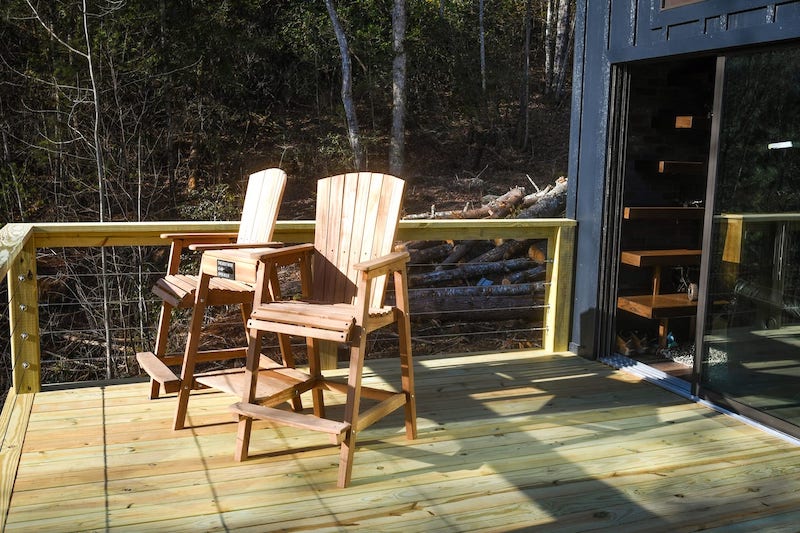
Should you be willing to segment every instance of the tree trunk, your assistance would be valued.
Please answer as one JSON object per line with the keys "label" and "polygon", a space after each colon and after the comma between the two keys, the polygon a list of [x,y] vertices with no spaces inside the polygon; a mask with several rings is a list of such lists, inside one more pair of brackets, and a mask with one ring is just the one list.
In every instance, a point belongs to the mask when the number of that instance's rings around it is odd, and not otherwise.
{"label": "tree trunk", "polygon": [[352,71],[351,58],[345,33],[341,25],[332,0],[324,0],[335,33],[340,51],[342,67],[342,81],[341,96],[347,123],[349,141],[353,152],[354,166],[360,171],[363,167],[363,156],[360,141],[359,128],[352,96]]}
{"label": "tree trunk", "polygon": [[[98,183],[99,205],[99,222],[105,222],[106,188],[105,172],[101,148],[100,129],[100,97],[96,77],[91,40],[89,34],[87,1],[83,0],[82,4],[83,16],[83,26],[86,44],[86,56],[88,72],[91,82],[94,110],[93,137],[95,159]],[[101,270],[100,275],[102,282],[103,320],[106,345],[106,379],[110,379],[114,376],[112,370],[111,335],[109,318],[110,314],[109,289],[107,275],[107,269],[106,248],[101,248],[100,252],[101,258]]]}
{"label": "tree trunk", "polygon": [[571,28],[569,11],[570,5],[569,0],[558,0],[556,31],[553,59],[553,75],[551,81],[551,89],[557,98],[561,98],[561,90],[562,90],[566,72],[570,68],[568,64]]}
{"label": "tree trunk", "polygon": [[484,12],[484,0],[479,0],[479,34],[480,56],[480,61],[481,83],[482,92],[485,99],[486,87],[486,67],[485,44]]}
{"label": "tree trunk", "polygon": [[524,28],[524,38],[523,43],[521,87],[519,106],[519,113],[517,129],[517,144],[521,149],[528,145],[529,134],[529,113],[528,109],[529,105],[530,79],[530,42],[531,38],[532,0],[526,0]]}
{"label": "tree trunk", "polygon": [[393,105],[392,110],[392,128],[390,144],[389,165],[390,173],[402,177],[404,168],[405,126],[406,93],[405,89],[406,79],[406,58],[405,45],[406,17],[405,0],[394,0],[394,8],[392,14],[394,62],[393,63],[392,88]]}
{"label": "tree trunk", "polygon": [[552,86],[553,75],[554,49],[554,26],[555,14],[554,3],[559,0],[547,0],[546,17],[544,23],[544,53],[545,57],[544,72],[544,89],[545,95],[549,93]]}
{"label": "tree trunk", "polygon": [[558,78],[556,85],[556,93],[560,99],[565,95],[564,88],[568,72],[570,71],[572,64],[572,50],[574,42],[574,38],[575,22],[574,17],[570,17],[568,34],[561,52],[562,56],[561,61],[562,66]]}

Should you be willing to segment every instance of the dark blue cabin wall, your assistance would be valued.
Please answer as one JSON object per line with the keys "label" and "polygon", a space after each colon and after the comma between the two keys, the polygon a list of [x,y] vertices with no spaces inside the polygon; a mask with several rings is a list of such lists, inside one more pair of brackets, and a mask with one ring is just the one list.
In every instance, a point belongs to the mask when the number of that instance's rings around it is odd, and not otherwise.
{"label": "dark blue cabin wall", "polygon": [[610,64],[606,55],[610,3],[593,0],[577,0],[577,13],[574,75],[571,125],[569,175],[574,177],[568,198],[567,216],[578,220],[576,247],[573,312],[570,351],[592,358],[596,352],[595,339],[598,321],[597,297],[599,290],[599,258],[601,254],[603,197],[604,193],[609,110]]}
{"label": "dark blue cabin wall", "polygon": [[[613,62],[622,62],[714,51],[796,38],[800,37],[800,0],[706,0],[677,8],[661,10],[661,0],[612,0],[612,28],[608,58]],[[625,28],[631,21],[635,22],[635,33],[631,36],[631,27]]]}
{"label": "dark blue cabin wall", "polygon": [[602,304],[601,261],[606,240],[614,236],[605,235],[604,193],[607,187],[607,179],[612,65],[699,54],[712,54],[744,47],[773,44],[800,38],[800,0],[708,0],[668,10],[660,10],[661,0],[577,0],[575,49],[569,166],[570,190],[568,195],[567,216],[578,221],[576,240],[574,293],[570,350],[591,359],[608,352],[611,347],[598,345],[601,326],[613,317],[614,309],[608,309],[609,303]]}

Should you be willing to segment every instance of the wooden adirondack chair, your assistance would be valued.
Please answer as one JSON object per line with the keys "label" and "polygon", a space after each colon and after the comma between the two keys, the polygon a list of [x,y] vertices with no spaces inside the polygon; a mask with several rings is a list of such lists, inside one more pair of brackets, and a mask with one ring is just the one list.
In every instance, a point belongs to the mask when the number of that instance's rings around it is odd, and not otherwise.
{"label": "wooden adirondack chair", "polygon": [[[195,305],[199,275],[180,273],[181,252],[184,248],[199,251],[222,247],[250,248],[267,246],[272,236],[287,179],[286,172],[273,168],[256,172],[249,177],[238,234],[195,233],[161,234],[162,238],[172,240],[166,276],[158,280],[152,291],[163,300],[161,309],[154,351],[136,353],[138,363],[151,377],[150,399],[158,398],[161,384],[167,393],[179,392],[182,379],[189,379],[189,385],[194,386],[190,375],[179,377],[169,368],[183,364],[185,353],[167,353],[169,326],[174,308],[189,308]],[[254,289],[253,284],[215,277],[210,280],[204,297],[205,305],[240,305],[243,321],[245,325],[252,308]],[[245,356],[246,346],[233,349],[202,352],[195,354],[195,360],[202,361],[220,360]]]}
{"label": "wooden adirondack chair", "polygon": [[[338,487],[346,487],[350,482],[356,439],[359,432],[404,405],[406,438],[416,438],[416,414],[406,278],[407,252],[392,252],[405,183],[394,176],[371,173],[353,173],[323,179],[318,182],[315,243],[288,247],[263,254],[252,314],[248,322],[249,342],[246,370],[249,385],[242,401],[230,407],[239,417],[236,459],[247,459],[253,419],[269,420],[275,423],[328,433],[341,445]],[[367,334],[393,323],[397,323],[401,375],[400,392],[363,387],[362,380]],[[292,368],[278,367],[259,371],[261,332],[307,337],[310,371],[306,374]],[[274,301],[270,299],[268,282],[275,265],[299,262],[303,298],[298,301]],[[325,379],[320,368],[319,340],[346,343],[350,347],[349,375],[346,383]],[[346,395],[345,412],[342,421],[325,419],[322,389],[337,391]],[[313,415],[279,409],[274,406],[308,391],[312,393]],[[385,289],[390,273],[394,281],[395,305],[384,305]],[[362,413],[362,398],[377,402]]]}

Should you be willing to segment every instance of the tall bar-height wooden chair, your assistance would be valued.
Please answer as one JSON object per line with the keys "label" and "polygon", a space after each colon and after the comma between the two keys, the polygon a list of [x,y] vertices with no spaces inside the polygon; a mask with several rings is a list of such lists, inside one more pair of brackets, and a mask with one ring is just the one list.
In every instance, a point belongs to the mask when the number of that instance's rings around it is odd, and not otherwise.
{"label": "tall bar-height wooden chair", "polygon": [[[181,378],[170,368],[182,365],[185,353],[167,353],[169,331],[172,313],[175,308],[190,308],[194,306],[199,277],[196,273],[187,274],[180,271],[181,253],[186,248],[197,251],[223,247],[249,248],[266,246],[271,240],[287,179],[286,172],[277,168],[271,168],[254,173],[249,178],[245,196],[239,230],[237,234],[207,233],[185,233],[161,234],[162,238],[171,240],[171,245],[166,276],[158,280],[151,291],[162,300],[154,351],[136,353],[138,363],[151,377],[150,399],[157,399],[162,384],[166,393],[178,392],[181,388]],[[210,280],[205,298],[206,305],[240,305],[242,317],[245,325],[251,311],[255,284],[215,277]],[[220,360],[245,356],[246,346],[233,349],[203,352],[196,354],[196,359],[201,361]]]}
{"label": "tall bar-height wooden chair", "polygon": [[[236,460],[247,459],[253,419],[328,433],[341,446],[338,487],[346,487],[350,482],[357,435],[364,429],[402,406],[405,410],[405,431],[408,439],[416,438],[416,414],[406,276],[407,252],[392,252],[403,197],[404,181],[393,176],[362,172],[325,178],[318,182],[315,235],[315,244],[291,246],[263,254],[252,315],[248,322],[249,342],[246,370],[249,386],[242,401],[231,406],[231,410],[239,415]],[[361,386],[367,334],[393,323],[397,325],[401,378],[398,391]],[[307,338],[309,373],[300,376],[291,368],[259,369],[261,333],[268,332]],[[268,283],[275,264],[285,264],[290,261],[299,262],[303,299],[290,301],[270,301]],[[325,379],[320,366],[319,340],[349,344],[349,374],[346,382]],[[346,395],[343,420],[325,419],[322,390],[335,391]],[[313,401],[313,415],[280,409],[274,406],[310,390]],[[389,275],[394,277],[395,305],[385,305],[384,296]],[[362,398],[374,401],[362,412]]]}

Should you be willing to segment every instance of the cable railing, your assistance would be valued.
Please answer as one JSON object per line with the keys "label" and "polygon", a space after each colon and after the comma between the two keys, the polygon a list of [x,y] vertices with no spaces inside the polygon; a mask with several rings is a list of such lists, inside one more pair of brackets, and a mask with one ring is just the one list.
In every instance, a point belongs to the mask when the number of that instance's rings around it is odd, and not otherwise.
{"label": "cable railing", "polygon": [[[158,235],[173,232],[236,232],[237,222],[149,222],[145,223],[76,223],[10,224],[0,229],[0,272],[7,279],[0,286],[2,309],[0,343],[0,383],[4,393],[10,385],[18,393],[37,392],[43,384],[95,381],[141,376],[135,357],[136,351],[152,350],[160,302],[149,289],[164,274],[167,244]],[[442,285],[409,287],[414,355],[541,348],[552,351],[566,351],[572,291],[574,221],[567,219],[507,220],[445,220],[401,221],[397,242],[521,239],[541,239],[545,253],[542,279],[520,287],[522,297],[508,297],[508,303],[483,307],[495,293],[508,292],[503,287],[480,288],[496,282],[484,278],[471,285],[465,279]],[[207,329],[220,344],[245,337],[238,309],[207,310]],[[273,239],[289,243],[313,241],[313,221],[279,221]],[[389,356],[393,331],[369,337],[371,357]],[[181,350],[190,311],[184,309],[173,323],[172,348]],[[408,277],[436,269],[430,263],[418,263],[411,261]],[[99,254],[104,248],[106,271],[101,273]],[[277,342],[267,339],[264,349],[277,349]],[[302,351],[304,343],[297,338],[297,347]],[[387,299],[393,298],[390,286]]]}

